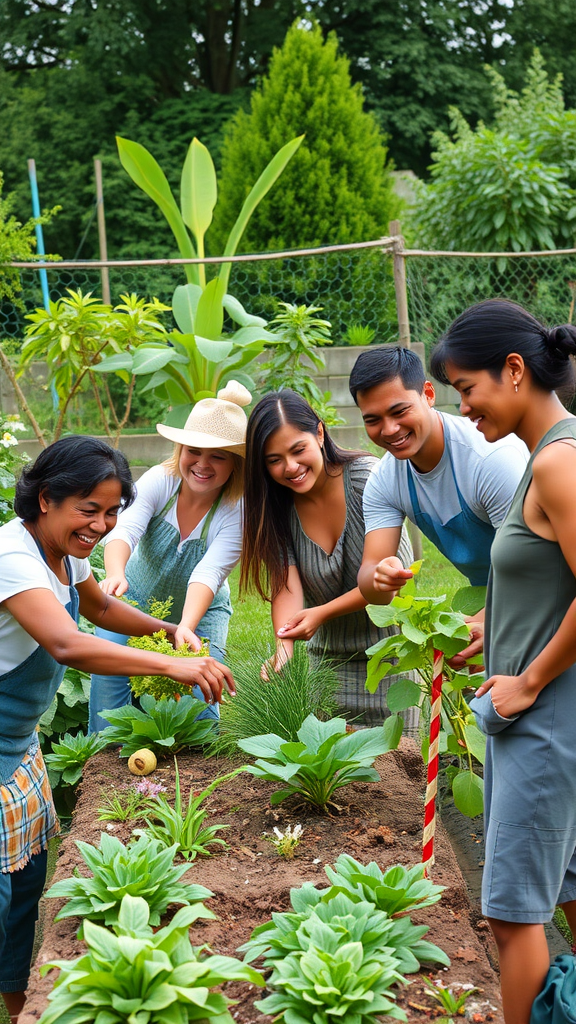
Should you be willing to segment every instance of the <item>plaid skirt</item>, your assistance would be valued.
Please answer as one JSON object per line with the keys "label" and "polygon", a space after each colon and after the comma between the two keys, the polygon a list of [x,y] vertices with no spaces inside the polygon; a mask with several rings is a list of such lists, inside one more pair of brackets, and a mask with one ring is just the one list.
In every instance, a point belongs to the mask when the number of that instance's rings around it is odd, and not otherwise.
{"label": "plaid skirt", "polygon": [[38,853],[47,846],[48,840],[59,832],[60,828],[54,805],[47,772],[38,740],[34,738],[22,762],[8,783],[0,786],[0,872],[12,872],[23,868],[32,856]]}

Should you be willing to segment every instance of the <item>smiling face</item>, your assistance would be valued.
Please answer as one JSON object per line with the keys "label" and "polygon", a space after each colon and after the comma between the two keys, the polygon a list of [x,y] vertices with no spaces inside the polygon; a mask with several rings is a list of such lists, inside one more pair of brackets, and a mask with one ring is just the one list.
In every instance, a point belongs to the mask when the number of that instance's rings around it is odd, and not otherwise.
{"label": "smiling face", "polygon": [[214,501],[217,495],[227,483],[234,469],[234,460],[230,452],[220,449],[201,449],[183,446],[179,461],[179,468],[183,483],[195,495],[214,495]]}
{"label": "smiling face", "polygon": [[461,414],[474,422],[477,428],[489,442],[493,442],[515,431],[517,426],[519,405],[517,398],[515,371],[506,364],[500,375],[496,376],[486,370],[470,370],[459,368],[451,363],[446,363],[446,372],[452,385],[459,393],[461,398],[460,407]]}
{"label": "smiling face", "polygon": [[116,478],[110,478],[98,484],[87,496],[73,495],[62,500],[59,504],[41,494],[39,498],[40,515],[34,524],[36,533],[44,549],[59,558],[69,555],[79,558],[86,558],[101,539],[114,528],[121,505],[121,482]]}
{"label": "smiling face", "polygon": [[433,386],[429,381],[425,382],[422,394],[405,388],[399,376],[357,394],[357,403],[361,411],[366,431],[370,439],[377,445],[401,460],[409,459],[413,461],[420,451],[433,438],[437,425],[437,416],[432,410],[435,395]]}
{"label": "smiling face", "polygon": [[318,482],[322,483],[327,479],[322,452],[323,428],[319,425],[318,434],[311,433],[289,424],[285,424],[270,435],[264,447],[264,456],[266,469],[274,481],[298,494],[309,493]]}

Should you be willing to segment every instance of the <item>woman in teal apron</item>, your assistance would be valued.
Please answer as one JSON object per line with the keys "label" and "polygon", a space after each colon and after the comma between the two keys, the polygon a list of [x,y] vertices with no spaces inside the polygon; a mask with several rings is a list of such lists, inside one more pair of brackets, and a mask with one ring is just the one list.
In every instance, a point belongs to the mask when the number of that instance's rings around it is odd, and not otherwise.
{"label": "woman in teal apron", "polygon": [[[151,600],[174,599],[167,620],[177,625],[176,645],[186,642],[198,650],[202,639],[209,640],[210,653],[220,661],[224,659],[231,608],[227,578],[241,555],[241,505],[246,417],[242,407],[252,399],[245,387],[232,380],[216,399],[203,399],[194,406],[183,429],[158,424],[158,432],[176,443],[172,458],[150,470],[138,481],[136,501],[119,519],[117,528],[107,537],[104,559],[107,575],[101,586],[105,593],[119,596],[125,593],[144,610]],[[91,681],[89,731],[99,731],[108,724],[102,712],[128,704],[132,696],[127,676],[115,675],[94,675]],[[100,632],[96,634],[126,646],[128,636]],[[199,717],[219,717],[218,704],[207,705]]]}
{"label": "woman in teal apron", "polygon": [[524,440],[532,454],[507,516],[494,539],[487,605],[487,677],[470,704],[488,740],[485,773],[485,815],[486,849],[481,901],[498,945],[505,1024],[521,1024],[569,1021],[562,1008],[562,986],[546,985],[549,1014],[543,1017],[540,992],[550,967],[544,928],[559,904],[563,909],[575,940],[576,929],[576,627],[576,420],[564,407],[555,392],[575,385],[571,359],[576,353],[576,328],[570,325],[548,329],[515,303],[493,299],[466,310],[451,326],[432,356],[433,373],[459,390],[462,414],[471,418],[490,443],[513,432]]}
{"label": "woman in teal apron", "polygon": [[[229,670],[211,658],[179,659],[129,648],[120,652],[117,646],[77,630],[78,611],[94,623],[135,635],[147,635],[160,628],[163,623],[127,604],[106,596],[99,588],[91,572],[88,557],[97,543],[113,528],[120,507],[133,499],[132,481],[125,457],[98,439],[69,436],[46,448],[32,465],[26,466],[16,487],[15,518],[0,528],[0,989],[12,1020],[16,1020],[25,1000],[39,900],[46,877],[46,845],[59,828],[35,727],[52,700],[68,664],[84,671],[108,672],[119,663],[127,674],[164,673],[189,686],[199,685],[206,700],[220,700],[223,686],[234,687]],[[176,626],[168,625],[168,633],[175,638]]]}

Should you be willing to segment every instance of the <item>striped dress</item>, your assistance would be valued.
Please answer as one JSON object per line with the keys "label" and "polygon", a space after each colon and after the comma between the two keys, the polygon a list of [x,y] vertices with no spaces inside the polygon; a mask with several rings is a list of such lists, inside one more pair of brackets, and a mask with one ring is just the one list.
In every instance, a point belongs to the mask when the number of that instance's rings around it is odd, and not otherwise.
{"label": "striped dress", "polygon": [[[289,547],[289,563],[297,566],[303,587],[306,607],[313,607],[327,603],[357,587],[357,576],[362,560],[365,530],[362,503],[363,492],[367,479],[379,460],[366,454],[343,466],[343,472],[346,506],[346,520],[344,529],[332,553],[328,553],[304,532],[295,507],[291,513],[291,543]],[[394,628],[378,628],[370,620],[365,609],[333,619],[321,626],[308,644],[308,652],[314,660],[324,655],[333,661],[340,681],[338,699],[346,716],[364,725],[379,725],[389,713],[385,705],[384,696],[389,686],[398,677],[390,676],[383,680],[375,694],[370,694],[365,688],[367,669],[366,649],[393,632]],[[414,558],[407,533],[403,527],[398,556],[404,565],[409,566]],[[411,708],[404,720],[408,729],[413,728],[417,721],[417,710]]]}

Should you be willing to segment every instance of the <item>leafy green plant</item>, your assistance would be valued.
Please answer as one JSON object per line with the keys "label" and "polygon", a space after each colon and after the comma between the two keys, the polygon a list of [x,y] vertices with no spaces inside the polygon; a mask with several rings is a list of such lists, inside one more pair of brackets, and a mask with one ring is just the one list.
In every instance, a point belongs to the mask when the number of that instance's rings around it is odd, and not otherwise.
{"label": "leafy green plant", "polygon": [[440,983],[434,983],[423,975],[422,980],[431,998],[438,1002],[448,1014],[462,1015],[465,1004],[469,997],[479,990],[471,986],[462,990],[460,994],[456,995],[449,987],[444,986]]}
{"label": "leafy green plant", "polygon": [[411,909],[421,909],[439,902],[445,887],[434,884],[425,875],[425,866],[420,864],[408,869],[401,865],[395,865],[384,872],[374,861],[365,866],[347,854],[340,854],[333,868],[326,865],[325,872],[333,886],[345,892],[351,898],[360,901],[367,900],[392,917],[404,914]]}
{"label": "leafy green plant", "polygon": [[60,784],[74,786],[80,778],[85,764],[89,758],[103,749],[107,745],[107,741],[102,738],[102,734],[90,734],[78,733],[74,736],[66,732],[59,742],[52,743],[52,752],[45,755],[45,761],[48,769],[51,785],[56,786]]}
{"label": "leafy green plant", "polygon": [[304,642],[296,642],[293,655],[278,672],[268,663],[266,681],[261,678],[261,666],[269,656],[269,652],[256,644],[231,648],[229,652],[231,666],[236,684],[236,697],[222,704],[218,735],[211,744],[210,752],[222,753],[229,756],[235,753],[238,741],[259,734],[274,732],[286,740],[296,741],[298,730],[308,715],[312,714],[323,720],[331,718],[337,710],[338,679],[329,661],[323,659],[313,665],[310,660]]}
{"label": "leafy green plant", "polygon": [[306,306],[280,302],[280,311],[268,326],[278,337],[268,360],[260,364],[257,386],[259,391],[264,393],[288,387],[304,397],[329,426],[345,422],[338,414],[335,408],[329,405],[330,392],[322,392],[311,375],[313,371],[325,371],[325,360],[317,350],[320,346],[331,345],[330,322],[314,315],[323,309],[319,306]]}
{"label": "leafy green plant", "polygon": [[[209,652],[209,643],[203,642],[199,651],[193,651],[186,644],[176,649],[167,637],[166,631],[162,629],[149,636],[130,637],[127,646],[175,657],[205,657]],[[130,683],[133,694],[139,697],[145,694],[149,694],[157,700],[173,697],[189,690],[185,685],[162,675],[131,676]]]}
{"label": "leafy green plant", "polygon": [[146,342],[157,344],[168,337],[159,317],[169,308],[155,299],[149,302],[132,294],[121,295],[121,303],[113,308],[102,303],[89,292],[84,295],[81,290],[67,289],[68,297],[49,303],[48,310],[38,308],[26,317],[30,322],[26,330],[20,360],[20,374],[35,360],[45,360],[49,370],[49,383],[53,384],[58,398],[58,409],[53,440],[60,438],[65,425],[67,413],[75,397],[89,386],[94,396],[101,424],[106,433],[116,444],[130,413],[134,380],[124,367],[117,371],[128,387],[123,412],[118,411],[106,381],[102,384],[95,372],[106,357],[126,356],[127,367],[131,362],[130,354]]}
{"label": "leafy green plant", "polygon": [[189,927],[202,914],[200,905],[181,908],[169,924],[154,933],[149,925],[150,912],[145,900],[126,894],[123,899],[113,932],[87,920],[85,924],[86,953],[74,961],[58,960],[41,966],[42,975],[54,968],[61,970],[49,999],[50,1004],[40,1017],[41,1024],[81,1024],[92,1019],[98,1024],[187,1024],[190,1020],[205,1024],[235,1024],[227,1009],[233,1002],[219,992],[210,992],[211,988],[233,980],[243,980],[259,986],[264,984],[262,976],[253,969],[233,958],[221,956],[203,956],[190,944]]}
{"label": "leafy green plant", "polygon": [[212,736],[214,729],[213,721],[205,719],[197,721],[196,716],[206,708],[205,702],[187,694],[177,701],[170,699],[155,700],[150,694],[143,694],[140,700],[140,709],[130,705],[104,711],[103,715],[111,724],[99,734],[107,744],[121,744],[120,757],[129,757],[142,747],[148,747],[158,756],[165,756],[169,753],[177,753],[181,748],[202,745]]}
{"label": "leafy green plant", "polygon": [[0,416],[0,526],[14,518],[13,504],[16,480],[15,474],[29,458],[26,454],[16,450],[18,446],[17,431],[25,429],[17,416]]}
{"label": "leafy green plant", "polygon": [[75,916],[90,921],[100,921],[109,926],[117,923],[122,900],[126,894],[142,897],[148,905],[151,926],[157,926],[169,906],[175,904],[196,905],[196,917],[214,918],[214,914],[202,905],[202,901],[211,897],[214,893],[200,885],[180,882],[189,865],[177,865],[173,863],[177,849],[176,844],[169,847],[148,835],[142,835],[137,841],[125,846],[116,838],[102,831],[99,848],[79,840],[75,842],[85,863],[92,873],[92,877],[77,876],[59,880],[45,893],[48,898],[69,898],[57,916],[57,920]]}
{"label": "leafy green plant", "polygon": [[230,826],[224,824],[204,825],[205,820],[209,813],[208,808],[201,806],[207,798],[219,785],[233,778],[246,769],[242,767],[216,779],[200,793],[190,790],[187,808],[183,806],[178,765],[175,758],[176,787],[174,807],[162,793],[154,799],[145,801],[144,809],[150,817],[145,817],[147,828],[136,830],[137,834],[149,835],[164,846],[176,850],[178,854],[190,862],[198,855],[208,856],[211,852],[208,847],[216,844],[226,847],[225,840],[216,837],[217,832]]}
{"label": "leafy green plant", "polygon": [[398,961],[392,950],[382,943],[374,952],[369,952],[362,941],[370,924],[358,915],[345,918],[336,917],[324,922],[313,915],[297,930],[295,937],[300,949],[276,961],[266,984],[273,994],[255,1003],[256,1009],[288,1024],[330,1024],[333,1020],[353,1021],[357,1024],[378,1024],[382,1014],[397,1020],[407,1020],[406,1014],[394,1004],[393,985],[404,980],[397,969]]}
{"label": "leafy green plant", "polygon": [[336,790],[353,781],[379,781],[380,775],[371,767],[376,757],[398,746],[402,724],[394,715],[385,720],[384,726],[347,733],[345,720],[337,718],[322,723],[311,713],[297,732],[297,742],[286,742],[281,736],[272,733],[238,741],[238,747],[257,758],[256,763],[247,769],[250,773],[267,781],[282,782],[282,788],[271,795],[271,804],[276,805],[295,793],[318,808],[325,809],[333,802],[332,797]]}
{"label": "leafy green plant", "polygon": [[[402,678],[391,685],[386,695],[388,707],[393,713],[400,713],[408,707],[420,705],[424,721],[429,721],[433,672],[433,653],[435,649],[442,651],[448,660],[469,644],[469,632],[465,616],[475,614],[485,603],[485,587],[465,587],[455,593],[450,607],[444,596],[427,598],[416,595],[415,580],[409,580],[398,596],[387,606],[368,606],[368,615],[377,626],[396,626],[399,631],[370,647],[366,687],[374,693],[384,675],[417,669],[421,682]],[[483,811],[483,778],[474,770],[477,763],[484,764],[485,738],[475,724],[475,720],[462,691],[474,682],[479,685],[480,676],[470,677],[468,671],[454,672],[445,661],[442,691],[442,711],[440,741],[440,752],[450,755],[456,762],[449,765],[446,774],[457,807],[465,816],[474,817]],[[423,755],[427,755],[427,738],[423,744]]]}
{"label": "leafy green plant", "polygon": [[345,344],[352,346],[366,346],[371,344],[376,335],[375,330],[369,326],[358,323],[352,323],[347,328],[344,337]]}
{"label": "leafy green plant", "polygon": [[439,963],[449,967],[449,958],[438,946],[423,939],[429,929],[426,925],[415,926],[408,915],[392,918],[387,912],[376,907],[371,894],[364,901],[336,884],[324,890],[317,888],[308,881],[299,889],[292,889],[290,895],[293,912],[273,913],[271,922],[266,922],[255,929],[249,941],[239,948],[249,962],[263,955],[265,966],[273,966],[277,960],[300,947],[296,934],[304,922],[314,915],[327,923],[339,916],[352,916],[368,923],[362,941],[370,953],[376,950],[378,943],[393,951],[398,961],[398,969],[405,973],[418,972],[422,963]]}
{"label": "leafy green plant", "polygon": [[107,791],[104,795],[104,802],[98,811],[98,820],[109,821],[128,821],[142,816],[141,811],[146,800],[157,796],[161,793],[166,791],[166,787],[160,783],[156,783],[147,778],[141,778],[130,786],[116,791]]}
{"label": "leafy green plant", "polygon": [[[188,285],[178,287],[174,293],[172,307],[178,329],[169,334],[169,344],[152,342],[133,353],[124,350],[99,363],[99,372],[129,373],[143,379],[143,391],[152,390],[174,407],[171,416],[176,423],[189,409],[189,405],[205,397],[212,397],[223,384],[233,378],[254,390],[254,381],[244,370],[262,351],[266,343],[278,340],[266,328],[266,321],[247,312],[239,301],[227,293],[231,263],[222,263],[216,277],[207,282],[205,264],[185,264]],[[133,180],[159,207],[168,222],[184,258],[203,258],[205,251],[205,235],[212,222],[217,196],[216,174],[210,152],[195,138],[190,144],[181,175],[181,207],[177,205],[165,175],[152,155],[142,145],[117,137],[121,163]],[[234,255],[254,209],[267,193],[301,144],[301,136],[284,145],[270,161],[244,200],[241,210],[224,246],[223,256]],[[224,332],[225,314],[238,327],[232,332]]]}
{"label": "leafy green plant", "polygon": [[39,721],[42,742],[55,734],[73,733],[86,728],[88,723],[88,706],[90,687],[90,676],[80,670],[68,667],[65,673],[61,684],[51,704]]}

